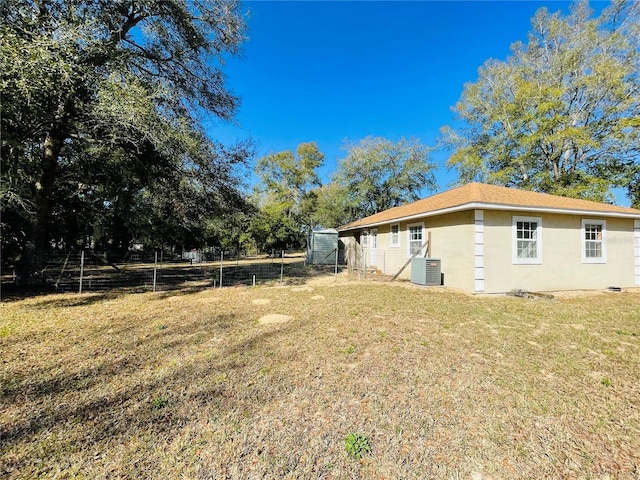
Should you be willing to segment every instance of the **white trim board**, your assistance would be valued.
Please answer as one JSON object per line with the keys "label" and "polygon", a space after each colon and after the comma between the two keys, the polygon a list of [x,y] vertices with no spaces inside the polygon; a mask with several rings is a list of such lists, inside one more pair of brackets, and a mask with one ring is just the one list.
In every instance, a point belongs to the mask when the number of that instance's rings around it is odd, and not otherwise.
{"label": "white trim board", "polygon": [[532,214],[547,213],[616,218],[625,218],[638,219],[638,215],[616,212],[607,212],[587,210],[564,209],[547,207],[523,206],[517,206],[501,204],[494,204],[479,202],[473,202],[467,204],[426,212],[395,218],[387,220],[360,225],[345,229],[339,227],[339,231],[346,231],[355,230],[394,223],[405,222],[427,217],[469,210],[492,210],[522,212],[527,212]]}
{"label": "white trim board", "polygon": [[474,273],[474,289],[476,293],[484,292],[485,288],[484,243],[484,210],[474,210],[474,250],[475,254]]}
{"label": "white trim board", "polygon": [[634,260],[635,282],[636,285],[640,285],[640,220],[634,220]]}

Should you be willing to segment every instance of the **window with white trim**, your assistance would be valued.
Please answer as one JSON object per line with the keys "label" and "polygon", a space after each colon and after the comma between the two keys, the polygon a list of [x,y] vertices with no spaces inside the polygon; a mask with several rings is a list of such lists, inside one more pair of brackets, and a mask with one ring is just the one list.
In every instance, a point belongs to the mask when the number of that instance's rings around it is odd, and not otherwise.
{"label": "window with white trim", "polygon": [[583,263],[606,263],[606,220],[600,220],[583,219],[581,231],[582,245],[582,259]]}
{"label": "window with white trim", "polygon": [[527,217],[513,216],[513,264],[540,264],[542,261],[542,222],[540,217]]}
{"label": "window with white trim", "polygon": [[393,247],[399,247],[400,245],[400,237],[399,224],[395,224],[390,226],[390,246]]}
{"label": "window with white trim", "polygon": [[361,236],[361,246],[364,247],[368,247],[368,234],[369,234],[368,230],[363,230]]}
{"label": "window with white trim", "polygon": [[423,237],[424,239],[423,229],[424,231],[424,226],[423,222],[418,224],[409,225],[407,226],[408,238],[408,256],[410,257],[417,253],[421,251],[422,246],[424,242]]}

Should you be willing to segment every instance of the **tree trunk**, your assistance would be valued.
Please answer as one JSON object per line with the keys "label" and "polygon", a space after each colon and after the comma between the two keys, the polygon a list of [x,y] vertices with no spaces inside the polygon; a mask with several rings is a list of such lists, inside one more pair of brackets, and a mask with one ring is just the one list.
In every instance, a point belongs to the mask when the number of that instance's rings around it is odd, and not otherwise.
{"label": "tree trunk", "polygon": [[60,126],[56,126],[47,133],[43,144],[41,176],[35,186],[36,190],[35,198],[36,208],[36,213],[30,237],[18,267],[18,276],[25,282],[32,282],[32,280],[42,280],[35,274],[44,268],[49,240],[49,223],[51,212],[53,190],[59,158],[65,136]]}
{"label": "tree trunk", "polygon": [[128,249],[132,236],[126,221],[127,215],[131,210],[133,200],[132,193],[124,188],[122,188],[116,197],[113,202],[113,215],[110,227],[109,234],[112,240],[111,244],[106,247],[108,260],[115,262],[123,261]]}

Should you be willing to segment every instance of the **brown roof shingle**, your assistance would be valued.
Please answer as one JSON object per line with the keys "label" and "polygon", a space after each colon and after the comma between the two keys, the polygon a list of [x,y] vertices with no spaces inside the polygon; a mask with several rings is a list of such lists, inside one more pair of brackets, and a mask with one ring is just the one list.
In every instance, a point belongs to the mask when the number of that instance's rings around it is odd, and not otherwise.
{"label": "brown roof shingle", "polygon": [[343,231],[373,225],[377,225],[423,214],[432,214],[449,209],[464,210],[466,205],[470,208],[476,208],[479,203],[485,208],[489,208],[493,205],[502,209],[510,207],[520,210],[524,208],[534,211],[539,210],[555,210],[567,213],[587,213],[604,215],[609,214],[640,218],[640,210],[596,202],[498,186],[479,183],[470,183],[411,203],[389,209],[361,219],[341,227],[337,230]]}

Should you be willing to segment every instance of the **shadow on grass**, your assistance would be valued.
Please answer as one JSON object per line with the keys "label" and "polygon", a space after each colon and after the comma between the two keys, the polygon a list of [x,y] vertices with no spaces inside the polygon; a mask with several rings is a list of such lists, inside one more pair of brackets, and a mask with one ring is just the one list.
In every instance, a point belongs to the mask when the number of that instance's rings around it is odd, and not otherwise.
{"label": "shadow on grass", "polygon": [[[150,321],[144,329],[135,324],[126,324],[118,328],[112,325],[106,324],[100,328],[92,330],[90,334],[84,333],[77,337],[69,336],[65,338],[67,344],[59,344],[61,351],[79,347],[85,349],[83,359],[91,362],[91,366],[72,373],[52,376],[51,371],[67,370],[68,364],[64,361],[56,362],[54,354],[46,367],[29,369],[28,373],[22,371],[21,382],[7,381],[0,376],[0,392],[2,400],[15,400],[16,395],[46,395],[57,394],[81,384],[83,389],[89,388],[96,383],[87,379],[99,379],[101,374],[110,374],[115,367],[121,373],[134,373],[144,365],[145,359],[141,359],[137,352],[141,350],[145,352],[145,345],[157,343],[161,344],[157,354],[188,344],[187,340],[175,340],[171,338],[177,335],[187,336],[197,330],[202,336],[208,333],[201,328],[206,326],[210,329],[227,330],[236,320],[235,314],[219,314],[211,317],[197,319],[168,328],[163,324],[161,328]],[[4,341],[5,346],[36,343],[44,338],[32,336],[11,336]],[[22,382],[27,389],[15,388]],[[128,352],[123,357],[119,352]],[[9,366],[6,371],[10,372]]]}
{"label": "shadow on grass", "polygon": [[56,298],[39,301],[33,305],[29,305],[27,308],[34,309],[58,308],[87,306],[102,302],[119,298],[129,293],[130,292],[116,291],[88,294],[79,294],[78,296],[62,298]]}
{"label": "shadow on grass", "polygon": [[[220,329],[229,328],[236,320],[235,315],[219,315],[214,318],[201,318],[173,329],[157,330],[141,340],[129,335],[119,335],[129,341],[118,342],[117,351],[109,345],[104,345],[104,354],[95,355],[90,348],[84,354],[83,361],[92,363],[78,370],[65,363],[53,364],[48,369],[26,372],[22,377],[12,376],[11,372],[1,378],[0,391],[4,408],[11,405],[21,414],[15,415],[12,423],[5,423],[0,430],[0,452],[7,453],[15,446],[36,441],[46,432],[59,434],[69,446],[55,446],[65,452],[67,448],[79,449],[102,442],[106,438],[134,435],[142,429],[156,433],[176,431],[199,414],[191,408],[193,403],[212,405],[218,412],[237,408],[236,390],[247,386],[216,381],[216,374],[224,373],[225,378],[242,378],[250,373],[251,354],[274,337],[286,337],[289,327],[281,326],[275,329],[252,327],[250,335],[222,350],[215,360],[191,362],[167,368],[167,372],[162,375],[139,376],[137,380],[130,381],[134,373],[161,363],[170,355],[179,355],[196,340],[191,333],[201,331],[202,339],[214,336]],[[20,469],[26,458],[5,464],[5,468]],[[159,407],[153,403],[158,394],[167,397],[166,406]],[[252,392],[251,399],[262,398],[258,392]],[[61,368],[66,369],[65,373],[52,374]],[[114,386],[103,394],[105,385]],[[68,428],[74,431],[69,435],[63,434]]]}
{"label": "shadow on grass", "polygon": [[57,293],[55,287],[52,285],[47,284],[39,285],[19,285],[9,282],[3,282],[0,286],[0,297],[2,302],[7,302],[18,301],[32,297],[49,295]]}
{"label": "shadow on grass", "polygon": [[155,300],[164,300],[170,297],[187,296],[200,293],[201,292],[213,289],[212,285],[207,284],[205,285],[190,285],[183,288],[176,289],[170,290],[163,290],[157,293]]}

